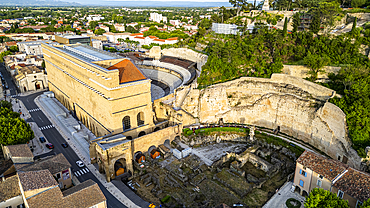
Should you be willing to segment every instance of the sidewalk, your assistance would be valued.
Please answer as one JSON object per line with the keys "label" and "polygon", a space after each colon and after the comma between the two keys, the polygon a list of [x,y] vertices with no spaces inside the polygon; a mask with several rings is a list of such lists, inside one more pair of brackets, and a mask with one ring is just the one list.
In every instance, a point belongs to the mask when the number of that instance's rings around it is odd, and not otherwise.
{"label": "sidewalk", "polygon": [[289,181],[284,184],[284,185],[263,207],[264,208],[286,208],[286,202],[289,198],[293,198],[296,199],[301,202],[301,208],[305,208],[304,207],[305,198],[297,193],[291,191],[291,188],[293,184],[293,182]]}
{"label": "sidewalk", "polygon": [[[104,174],[99,173],[98,169],[91,163],[90,155],[83,150],[89,147],[82,147],[80,142],[74,137],[75,132],[73,132],[74,130],[67,126],[72,121],[66,121],[67,119],[69,120],[72,118],[74,119],[64,107],[65,106],[61,107],[59,102],[54,100],[56,98],[48,98],[44,95],[39,95],[35,100],[36,105],[41,109],[48,118],[63,137],[65,138],[69,145],[75,152],[78,156],[85,164],[89,169],[109,192],[114,196],[122,203],[128,207],[133,208],[140,207],[135,204],[129,199],[112,183],[107,183],[106,179]],[[81,128],[78,133],[89,135],[90,140],[96,137],[90,136],[93,135],[84,125],[80,124]],[[55,102],[60,109],[50,109],[49,105],[53,103],[51,102]],[[68,116],[59,115],[54,113],[59,113],[62,111]],[[75,120],[76,124],[78,122]]]}
{"label": "sidewalk", "polygon": [[[40,137],[44,137],[43,133],[35,122],[27,122],[30,126],[34,133],[35,137],[31,140],[29,141],[28,146],[33,150],[32,152],[34,156],[36,156],[47,153],[53,150],[47,149],[45,145],[48,141],[47,142],[47,138],[45,143],[41,143],[39,139]],[[13,110],[15,112],[21,113],[20,118],[26,120],[30,118],[31,118],[31,116],[29,112],[25,106],[24,106],[23,102],[15,98],[13,98],[7,97],[7,98],[3,100],[11,101]]]}

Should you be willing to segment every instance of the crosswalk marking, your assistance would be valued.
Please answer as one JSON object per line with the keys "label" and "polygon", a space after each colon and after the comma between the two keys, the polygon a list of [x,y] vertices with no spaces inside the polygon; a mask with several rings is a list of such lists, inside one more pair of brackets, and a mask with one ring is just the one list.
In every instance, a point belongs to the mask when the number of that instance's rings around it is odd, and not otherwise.
{"label": "crosswalk marking", "polygon": [[87,173],[90,172],[88,168],[86,166],[84,169],[78,170],[75,172],[74,173],[76,177],[82,176],[82,175]]}
{"label": "crosswalk marking", "polygon": [[54,128],[54,125],[46,125],[48,126],[39,127],[40,130],[44,130],[52,128]]}
{"label": "crosswalk marking", "polygon": [[10,97],[14,98],[15,97],[20,96],[20,94],[15,94],[17,95],[11,95]]}
{"label": "crosswalk marking", "polygon": [[39,108],[35,108],[37,109],[32,109],[28,111],[30,112],[34,112],[42,110]]}

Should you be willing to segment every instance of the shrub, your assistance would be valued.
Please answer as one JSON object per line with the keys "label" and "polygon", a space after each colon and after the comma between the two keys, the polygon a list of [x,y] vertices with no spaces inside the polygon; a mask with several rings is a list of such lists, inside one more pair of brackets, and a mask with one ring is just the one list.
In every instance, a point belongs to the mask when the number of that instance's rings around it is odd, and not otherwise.
{"label": "shrub", "polygon": [[[289,208],[300,208],[301,204],[301,202],[296,199],[292,198],[289,198],[286,202],[286,206]],[[294,204],[296,205],[293,205]]]}

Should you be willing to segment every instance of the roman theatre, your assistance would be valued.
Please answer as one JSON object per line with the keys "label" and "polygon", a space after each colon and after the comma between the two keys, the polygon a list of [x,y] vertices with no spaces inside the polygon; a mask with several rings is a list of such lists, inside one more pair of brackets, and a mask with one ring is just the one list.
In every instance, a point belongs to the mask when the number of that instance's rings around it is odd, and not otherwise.
{"label": "roman theatre", "polygon": [[106,174],[107,182],[124,172],[133,172],[134,160],[144,153],[155,154],[160,145],[168,147],[172,140],[181,137],[182,127],[197,124],[238,123],[274,129],[314,146],[328,155],[354,167],[360,168],[361,159],[351,147],[351,143],[347,133],[345,114],[336,106],[328,102],[328,99],[336,95],[335,91],[288,74],[273,74],[271,78],[258,78],[244,77],[231,81],[210,86],[204,89],[197,89],[196,79],[207,60],[207,56],[184,48],[174,48],[161,50],[157,47],[153,47],[148,54],[127,53],[121,56],[82,45],[55,45],[41,44],[48,74],[49,88],[60,102],[66,107],[87,127],[98,137],[90,142],[91,162],[99,164],[99,171]]}

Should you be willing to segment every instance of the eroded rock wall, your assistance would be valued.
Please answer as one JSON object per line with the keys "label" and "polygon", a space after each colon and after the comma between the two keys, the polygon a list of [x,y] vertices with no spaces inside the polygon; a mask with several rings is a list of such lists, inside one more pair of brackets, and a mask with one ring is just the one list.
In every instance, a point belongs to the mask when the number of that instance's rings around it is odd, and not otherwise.
{"label": "eroded rock wall", "polygon": [[347,135],[346,128],[346,118],[344,113],[336,106],[326,101],[335,95],[334,91],[308,81],[287,75],[281,74],[273,74],[271,79],[245,77],[232,81],[220,84],[214,85],[202,90],[192,89],[184,100],[182,104],[181,108],[195,117],[198,117],[201,123],[218,123],[221,119],[226,123],[240,123],[251,124],[272,129],[279,127],[281,132],[294,137],[312,145],[336,159],[340,156],[341,161],[344,155],[348,160],[348,164],[354,167],[359,167],[360,163],[360,158],[351,147],[351,143]]}

